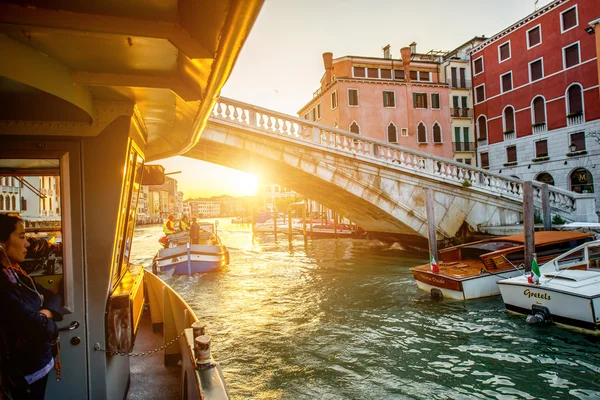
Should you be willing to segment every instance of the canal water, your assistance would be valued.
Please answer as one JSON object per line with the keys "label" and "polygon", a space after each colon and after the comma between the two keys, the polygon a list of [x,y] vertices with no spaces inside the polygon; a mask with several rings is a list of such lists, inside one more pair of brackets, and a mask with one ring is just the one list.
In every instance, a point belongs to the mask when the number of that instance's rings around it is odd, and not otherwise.
{"label": "canal water", "polygon": [[[427,262],[427,256],[410,256],[398,246],[371,240],[333,239],[305,240],[299,235],[290,242],[281,234],[276,242],[272,235],[252,238],[249,228],[232,225],[222,218],[218,233],[231,252],[231,264],[219,272],[191,277],[161,275],[190,304],[201,321],[206,322],[212,338],[212,354],[221,364],[232,399],[600,399],[600,338],[553,326],[528,326],[522,317],[506,313],[500,296],[472,301],[435,301],[418,289],[408,268]],[[151,259],[159,248],[160,226],[137,227],[131,260],[150,268]]]}

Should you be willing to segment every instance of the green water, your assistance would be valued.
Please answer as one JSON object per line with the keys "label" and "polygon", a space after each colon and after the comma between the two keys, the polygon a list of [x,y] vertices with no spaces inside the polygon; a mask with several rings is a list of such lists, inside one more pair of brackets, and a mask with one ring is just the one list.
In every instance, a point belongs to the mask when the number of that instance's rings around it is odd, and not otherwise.
{"label": "green water", "polygon": [[[282,234],[276,243],[271,235],[252,239],[249,231],[222,223],[220,236],[231,252],[231,264],[220,272],[196,276],[161,276],[192,306],[200,320],[207,323],[212,338],[212,353],[222,367],[232,398],[275,399],[600,399],[600,337],[586,335],[555,326],[528,326],[522,317],[506,313],[500,296],[472,301],[435,301],[418,289],[408,268],[428,261],[426,255],[409,257],[397,247],[370,240],[334,239],[304,240],[299,235],[290,243]],[[158,248],[159,227],[142,227],[137,230],[133,258],[147,265]]]}

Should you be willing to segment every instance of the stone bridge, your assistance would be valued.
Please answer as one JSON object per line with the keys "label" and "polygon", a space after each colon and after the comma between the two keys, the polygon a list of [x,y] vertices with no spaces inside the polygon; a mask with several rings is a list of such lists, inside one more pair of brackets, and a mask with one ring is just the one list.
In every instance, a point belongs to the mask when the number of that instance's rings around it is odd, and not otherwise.
{"label": "stone bridge", "polygon": [[[523,181],[417,151],[315,123],[222,97],[216,105],[198,144],[184,155],[259,175],[266,180],[283,185],[338,212],[368,231],[427,239],[426,192],[430,187],[434,192],[437,233],[439,239],[452,238],[468,227],[476,231],[479,226],[487,226],[516,224],[522,221],[522,202]],[[593,194],[578,194],[550,186],[550,202],[553,215],[559,215],[567,221],[597,221]],[[536,208],[541,208],[541,183],[534,182]]]}

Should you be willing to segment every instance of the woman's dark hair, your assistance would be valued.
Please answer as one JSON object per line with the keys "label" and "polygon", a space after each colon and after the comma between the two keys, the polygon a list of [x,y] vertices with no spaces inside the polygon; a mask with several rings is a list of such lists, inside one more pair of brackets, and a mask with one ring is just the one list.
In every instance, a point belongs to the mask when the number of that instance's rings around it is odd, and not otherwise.
{"label": "woman's dark hair", "polygon": [[0,242],[4,242],[8,241],[9,237],[15,230],[18,222],[23,222],[21,218],[13,215],[7,214],[0,214]]}

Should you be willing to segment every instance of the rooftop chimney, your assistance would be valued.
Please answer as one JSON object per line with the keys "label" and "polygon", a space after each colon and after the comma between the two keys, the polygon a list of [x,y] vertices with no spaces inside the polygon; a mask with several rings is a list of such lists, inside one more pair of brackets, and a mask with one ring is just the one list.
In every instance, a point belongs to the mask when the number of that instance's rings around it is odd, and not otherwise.
{"label": "rooftop chimney", "polygon": [[402,47],[400,51],[402,60],[405,77],[404,79],[407,81],[410,81],[410,77],[409,68],[412,50],[411,51],[411,47]]}
{"label": "rooftop chimney", "polygon": [[382,48],[383,52],[383,58],[388,59],[392,58],[391,57],[390,50],[390,45],[388,44]]}
{"label": "rooftop chimney", "polygon": [[412,54],[416,54],[417,52],[417,44],[416,42],[412,42],[410,45],[411,50]]}
{"label": "rooftop chimney", "polygon": [[331,82],[332,78],[332,61],[333,55],[331,52],[327,52],[322,54],[324,64],[325,72],[325,85],[327,85]]}

